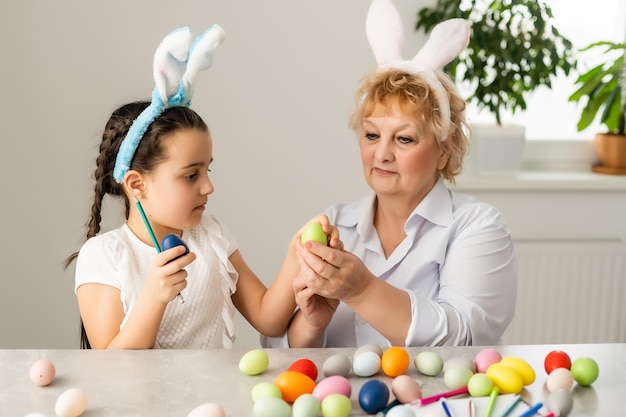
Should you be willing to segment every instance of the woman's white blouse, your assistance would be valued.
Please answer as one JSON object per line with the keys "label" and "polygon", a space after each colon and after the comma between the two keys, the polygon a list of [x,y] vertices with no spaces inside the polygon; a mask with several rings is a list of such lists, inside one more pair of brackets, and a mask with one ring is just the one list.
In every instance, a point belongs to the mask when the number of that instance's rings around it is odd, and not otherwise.
{"label": "woman's white blouse", "polygon": [[[412,320],[405,342],[407,346],[461,345],[496,345],[512,319],[515,309],[517,272],[514,249],[509,230],[500,214],[495,208],[472,197],[449,190],[441,179],[405,221],[406,237],[387,259],[373,224],[375,193],[357,202],[334,205],[326,211],[331,223],[337,227],[346,250],[359,257],[373,274],[390,284],[405,290],[411,298]],[[371,343],[387,346],[391,345],[379,332],[357,316],[341,302],[326,333],[326,347],[355,346]],[[286,337],[273,339],[261,339],[268,346],[286,346]],[[388,316],[393,320],[393,311]]]}

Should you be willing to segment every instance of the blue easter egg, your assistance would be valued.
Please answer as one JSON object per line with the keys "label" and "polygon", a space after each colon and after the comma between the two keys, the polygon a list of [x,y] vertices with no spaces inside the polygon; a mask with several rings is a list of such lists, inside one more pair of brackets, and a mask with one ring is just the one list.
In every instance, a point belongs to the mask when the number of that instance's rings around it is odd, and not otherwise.
{"label": "blue easter egg", "polygon": [[185,253],[171,260],[172,261],[188,253],[189,253],[189,248],[182,239],[177,236],[173,234],[167,234],[162,240],[161,246],[161,250],[164,251],[172,248],[178,246],[185,246]]}
{"label": "blue easter egg", "polygon": [[389,398],[389,389],[385,383],[374,378],[373,380],[367,381],[360,389],[358,398],[359,404],[363,410],[369,414],[374,414],[384,409],[388,402]]}

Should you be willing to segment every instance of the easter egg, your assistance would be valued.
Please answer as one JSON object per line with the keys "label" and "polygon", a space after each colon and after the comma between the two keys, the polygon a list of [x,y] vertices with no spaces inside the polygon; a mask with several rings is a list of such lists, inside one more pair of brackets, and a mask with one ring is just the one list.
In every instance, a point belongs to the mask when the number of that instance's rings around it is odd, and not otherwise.
{"label": "easter egg", "polygon": [[303,244],[309,241],[315,241],[324,245],[328,245],[327,237],[320,223],[315,222],[311,222],[306,225],[303,230],[301,236],[301,243]]}
{"label": "easter egg", "polygon": [[300,395],[307,393],[312,393],[315,387],[315,381],[303,373],[292,371],[286,371],[279,374],[274,381],[274,384],[280,389],[283,400],[289,403],[293,403]]}
{"label": "easter egg", "polygon": [[549,375],[554,369],[563,368],[570,369],[571,365],[571,359],[567,353],[559,350],[555,350],[548,353],[544,360],[544,368]]}
{"label": "easter egg", "polygon": [[467,383],[469,394],[473,397],[480,397],[489,396],[491,392],[494,385],[492,380],[484,373],[476,373],[471,376]]}
{"label": "easter egg", "polygon": [[492,348],[485,348],[478,352],[475,357],[474,360],[476,367],[476,372],[481,373],[485,373],[486,371],[492,364],[500,362],[502,358],[501,354],[496,350]]}
{"label": "easter egg", "polygon": [[296,399],[292,406],[292,417],[317,417],[321,410],[321,404],[320,400],[311,394],[303,394]]}
{"label": "easter egg", "polygon": [[287,370],[290,371],[300,372],[308,376],[315,381],[318,375],[318,370],[316,364],[312,361],[308,359],[298,359],[289,366]]}
{"label": "easter egg", "polygon": [[372,376],[377,373],[380,369],[381,363],[381,357],[376,353],[372,351],[364,351],[355,357],[352,364],[352,367],[354,374],[360,377],[368,377]]}
{"label": "easter egg", "polygon": [[570,390],[573,385],[574,378],[570,370],[565,368],[556,368],[549,374],[546,380],[546,387],[549,392],[552,392],[558,389]]}
{"label": "easter egg", "polygon": [[441,356],[437,353],[432,351],[425,351],[419,353],[415,356],[414,363],[418,371],[423,374],[429,376],[435,376],[440,373],[443,367],[443,360]]}
{"label": "easter egg", "polygon": [[470,379],[473,374],[472,371],[467,368],[463,367],[449,368],[444,374],[444,382],[447,387],[452,390],[467,386]]}
{"label": "easter egg", "polygon": [[351,399],[341,394],[331,394],[322,401],[321,405],[322,417],[348,417],[352,410],[352,404]]}
{"label": "easter egg", "polygon": [[385,383],[377,379],[373,379],[366,382],[360,389],[358,397],[359,404],[364,411],[369,414],[374,414],[386,407],[389,397],[389,389]]}
{"label": "easter egg", "polygon": [[253,410],[253,417],[291,417],[291,407],[283,400],[279,398],[271,397],[265,397],[254,403]]}
{"label": "easter egg", "polygon": [[406,405],[402,404],[398,405],[397,405],[392,408],[387,412],[386,417],[415,417],[415,413],[412,408]]}
{"label": "easter egg", "polygon": [[518,357],[512,356],[507,356],[502,359],[499,363],[510,368],[518,372],[522,379],[524,386],[532,384],[535,380],[536,376],[535,372],[528,362]]}
{"label": "easter egg", "polygon": [[185,242],[181,238],[176,235],[172,234],[167,234],[163,239],[161,245],[161,250],[164,251],[172,248],[178,246],[182,246],[185,248],[185,252],[177,257],[170,260],[170,262],[181,257],[188,253],[189,253],[189,249]]}
{"label": "easter egg", "polygon": [[381,358],[381,368],[386,375],[393,377],[403,374],[408,368],[410,364],[410,356],[406,349],[398,346],[392,346],[385,350]]}
{"label": "easter egg", "polygon": [[58,417],[76,417],[81,415],[87,407],[87,397],[84,391],[78,388],[70,388],[60,394],[55,403],[55,412]]}
{"label": "easter egg", "polygon": [[352,387],[350,381],[345,377],[338,375],[334,375],[323,379],[317,384],[313,390],[312,394],[321,401],[329,395],[334,394],[342,394],[350,398],[352,391]]}
{"label": "easter egg", "polygon": [[546,404],[547,408],[557,416],[565,416],[569,414],[573,407],[574,402],[572,393],[568,390],[560,389],[556,389],[556,390],[547,395]]}
{"label": "easter egg", "polygon": [[263,373],[267,368],[269,364],[269,357],[267,353],[262,349],[253,349],[244,354],[240,360],[239,364],[239,368],[241,372],[247,375],[257,375]]}
{"label": "easter egg", "polygon": [[391,388],[392,392],[396,399],[402,403],[409,403],[422,397],[421,388],[415,379],[405,374],[395,377],[391,382]]}
{"label": "easter egg", "polygon": [[32,364],[30,368],[30,378],[32,382],[36,385],[41,386],[46,386],[50,384],[54,379],[56,374],[56,369],[53,363],[47,359],[39,359]]}
{"label": "easter egg", "polygon": [[280,390],[276,385],[272,383],[267,381],[262,382],[258,383],[252,388],[251,394],[253,402],[255,402],[262,398],[269,397],[282,398],[282,394]]}
{"label": "easter egg", "polygon": [[356,349],[354,353],[353,354],[353,358],[355,358],[359,355],[364,352],[372,352],[376,353],[379,357],[382,357],[383,351],[383,350],[379,345],[371,343],[368,343],[363,345]]}
{"label": "easter egg", "polygon": [[187,417],[225,417],[225,413],[223,409],[219,404],[213,403],[205,403],[196,407],[189,413]]}
{"label": "easter egg", "polygon": [[571,372],[575,380],[579,385],[584,386],[589,386],[598,378],[599,374],[599,368],[597,364],[593,359],[586,357],[582,357],[576,359],[571,365]]}
{"label": "easter egg", "polygon": [[352,363],[351,359],[347,356],[341,353],[337,353],[332,355],[325,360],[322,367],[322,373],[326,376],[339,375],[343,376],[347,376],[350,372],[352,368]]}
{"label": "easter egg", "polygon": [[524,387],[522,377],[514,370],[499,363],[494,363],[488,367],[485,373],[499,389],[500,394],[516,394],[522,391],[523,387]]}
{"label": "easter egg", "polygon": [[476,373],[476,366],[473,359],[465,357],[455,357],[448,359],[444,362],[443,366],[443,370],[445,373],[448,369],[456,367],[464,367],[468,369],[474,373]]}

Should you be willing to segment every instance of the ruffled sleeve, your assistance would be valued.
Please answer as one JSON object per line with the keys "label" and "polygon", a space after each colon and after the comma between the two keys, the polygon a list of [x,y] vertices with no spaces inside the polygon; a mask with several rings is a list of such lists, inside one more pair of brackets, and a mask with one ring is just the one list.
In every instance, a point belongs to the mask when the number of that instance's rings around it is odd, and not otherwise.
{"label": "ruffled sleeve", "polygon": [[232,301],[232,294],[236,291],[238,278],[238,273],[228,258],[238,249],[236,240],[233,234],[213,215],[206,215],[203,220],[203,226],[210,238],[212,247],[217,255],[224,270],[222,271],[222,283],[221,288],[224,301],[224,308],[222,312],[222,318],[225,324],[226,332],[224,335],[223,344],[225,348],[231,347],[235,338],[235,328],[234,317],[236,309]]}

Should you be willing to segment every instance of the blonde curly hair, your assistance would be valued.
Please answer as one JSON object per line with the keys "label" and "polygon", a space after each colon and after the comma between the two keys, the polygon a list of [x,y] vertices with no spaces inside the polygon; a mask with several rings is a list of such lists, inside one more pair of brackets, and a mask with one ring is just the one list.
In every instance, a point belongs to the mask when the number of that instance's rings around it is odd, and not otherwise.
{"label": "blonde curly hair", "polygon": [[[397,103],[409,115],[413,115],[423,129],[423,134],[432,134],[439,138],[443,136],[441,114],[438,108],[438,102],[430,86],[420,74],[410,74],[401,70],[392,69],[384,71],[377,71],[364,78],[356,95],[356,108],[350,119],[350,127],[359,133],[362,127],[363,120],[371,115],[376,107],[381,104]],[[445,141],[437,141],[442,152],[449,152],[449,158],[445,167],[439,171],[439,175],[454,185],[456,176],[461,172],[464,160],[470,149],[469,133],[470,129],[465,117],[466,102],[460,95],[451,79],[442,72],[438,72],[437,77],[447,92],[450,105],[450,128]]]}

